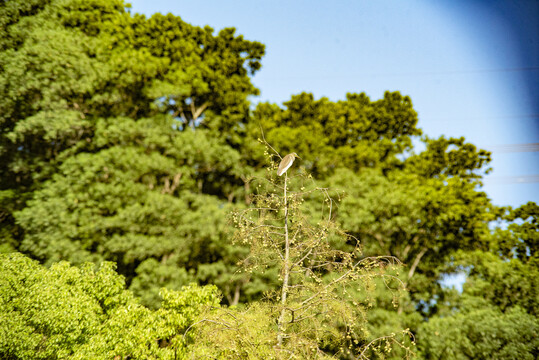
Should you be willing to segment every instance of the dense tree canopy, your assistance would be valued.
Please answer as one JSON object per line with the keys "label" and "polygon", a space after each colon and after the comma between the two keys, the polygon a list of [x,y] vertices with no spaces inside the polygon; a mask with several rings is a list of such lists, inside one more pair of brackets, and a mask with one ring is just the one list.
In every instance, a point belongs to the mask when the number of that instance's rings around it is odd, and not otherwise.
{"label": "dense tree canopy", "polygon": [[[490,171],[491,154],[460,138],[423,138],[411,99],[395,91],[373,101],[365,93],[348,93],[343,100],[316,99],[306,91],[281,104],[251,104],[249,97],[258,94],[250,79],[260,69],[265,45],[236,34],[233,28],[219,30],[187,24],[179,16],[156,14],[150,17],[132,13],[124,0],[8,0],[0,3],[0,253],[0,290],[0,356],[8,358],[142,358],[210,354],[233,358],[239,348],[246,357],[274,354],[277,330],[284,345],[286,336],[295,336],[323,356],[347,358],[346,347],[357,357],[401,358],[408,355],[409,338],[396,342],[393,334],[413,334],[417,340],[417,357],[428,359],[488,358],[495,352],[502,358],[534,358],[538,356],[537,330],[538,206],[531,202],[516,209],[493,206],[481,188],[483,175]],[[364,275],[372,280],[360,290],[347,290],[348,300],[326,309],[313,305],[311,325],[329,325],[327,337],[311,328],[284,324],[287,316],[277,316],[303,294],[280,306],[275,293],[283,289],[285,264],[274,251],[271,263],[253,268],[270,255],[254,251],[251,236],[261,229],[235,227],[233,214],[255,210],[260,221],[268,217],[258,200],[271,198],[271,206],[281,205],[268,185],[282,186],[274,172],[278,153],[298,152],[300,157],[290,171],[290,185],[298,208],[289,226],[306,242],[323,239],[317,248],[335,256],[326,268],[304,270],[295,276],[299,288],[319,279],[322,283],[346,268],[347,253],[362,261],[382,257],[400,260],[402,266],[370,268]],[[462,293],[444,286],[443,278],[456,272],[467,275]],[[308,230],[317,227],[330,204],[330,223],[348,235]],[[325,314],[355,314],[353,325],[321,320]],[[202,323],[232,326],[216,340],[213,326],[196,326]],[[258,344],[259,354],[244,350]]]}
{"label": "dense tree canopy", "polygon": [[259,104],[254,113],[254,123],[252,129],[254,136],[260,136],[259,123],[266,133],[267,141],[284,152],[295,151],[306,159],[304,165],[315,175],[324,174],[338,167],[345,167],[352,170],[357,170],[364,167],[379,167],[386,169],[397,166],[400,162],[396,155],[411,149],[411,136],[420,135],[422,131],[417,128],[417,113],[413,110],[410,98],[397,93],[386,92],[382,100],[372,101],[364,94],[348,94],[345,101],[332,102],[327,99],[314,100],[313,95],[305,93],[293,96],[290,101],[284,103],[285,110],[273,104]]}
{"label": "dense tree canopy", "polygon": [[[146,303],[156,304],[157,287],[167,284],[177,289],[195,278],[190,269],[197,269],[198,264],[212,263],[216,268],[199,275],[206,281],[229,266],[223,259],[229,251],[223,240],[223,224],[229,199],[233,197],[244,173],[236,150],[227,144],[233,137],[226,135],[246,119],[248,108],[247,96],[258,93],[248,78],[259,68],[264,49],[262,44],[245,40],[231,29],[224,29],[216,36],[210,27],[202,29],[183,22],[178,16],[157,14],[149,19],[126,11],[122,1],[65,1],[39,2],[28,12],[22,11],[25,5],[10,1],[1,10],[15,15],[6,31],[13,44],[2,54],[0,87],[7,96],[2,101],[2,213],[11,226],[4,230],[12,245],[47,263],[62,259],[78,263],[107,259],[116,261],[129,282],[138,274],[133,286],[146,290]],[[16,217],[18,226],[14,225],[13,212],[25,207]],[[197,125],[197,132],[185,131]],[[27,235],[22,239],[21,226]]]}
{"label": "dense tree canopy", "polygon": [[534,203],[529,203],[504,215],[506,220],[520,219],[520,223],[512,223],[504,230],[499,229],[494,235],[488,251],[459,252],[455,258],[455,266],[467,272],[468,278],[461,297],[455,301],[448,303],[443,315],[434,317],[427,323],[422,325],[420,335],[424,340],[421,351],[426,359],[450,358],[505,359],[509,358],[534,359],[539,355],[539,340],[537,336],[539,329],[539,321],[537,315],[539,308],[538,300],[539,274],[537,263],[537,240],[539,207]]}

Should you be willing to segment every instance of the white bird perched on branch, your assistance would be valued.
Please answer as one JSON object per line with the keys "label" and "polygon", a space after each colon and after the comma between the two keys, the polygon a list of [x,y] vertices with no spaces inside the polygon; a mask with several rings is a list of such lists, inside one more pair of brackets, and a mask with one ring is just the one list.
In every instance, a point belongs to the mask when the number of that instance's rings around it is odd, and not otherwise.
{"label": "white bird perched on branch", "polygon": [[281,176],[290,168],[294,161],[296,157],[301,159],[295,152],[285,156],[280,163],[277,172],[277,176]]}

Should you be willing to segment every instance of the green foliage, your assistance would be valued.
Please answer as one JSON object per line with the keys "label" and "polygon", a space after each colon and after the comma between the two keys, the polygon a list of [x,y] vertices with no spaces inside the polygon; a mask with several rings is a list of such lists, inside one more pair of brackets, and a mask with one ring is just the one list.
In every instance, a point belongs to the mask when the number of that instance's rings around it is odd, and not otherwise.
{"label": "green foliage", "polygon": [[[278,354],[275,350],[276,335],[276,327],[275,310],[267,303],[256,302],[251,304],[245,309],[238,308],[232,309],[215,309],[202,314],[197,322],[189,331],[194,334],[196,341],[189,349],[191,357],[196,358],[239,359],[278,359]],[[297,350],[301,351],[305,348],[304,344],[298,344]]]}
{"label": "green foliage", "polygon": [[82,359],[145,359],[150,358],[173,359],[185,353],[185,344],[192,340],[182,335],[206,306],[217,306],[220,300],[214,286],[202,288],[192,285],[179,291],[163,290],[162,308],[154,312],[140,305],[124,287],[124,279],[115,272],[113,263],[103,263],[97,271],[88,263],[79,268],[70,266],[67,262],[56,263],[49,270],[18,253],[0,255],[0,356],[4,359],[57,359],[61,358]]}
{"label": "green foliage", "polygon": [[[196,332],[202,347],[197,350],[199,355],[221,358],[288,358],[292,356],[300,358],[345,358],[363,356],[368,350],[381,355],[391,351],[394,342],[404,349],[403,356],[410,356],[410,349],[392,334],[371,341],[366,325],[365,311],[371,301],[375,278],[383,279],[386,285],[393,281],[398,291],[399,279],[386,270],[386,265],[396,261],[390,257],[372,257],[360,259],[358,248],[352,245],[341,249],[342,245],[356,241],[340,230],[332,220],[333,201],[327,189],[318,187],[311,179],[310,175],[284,176],[284,184],[273,174],[277,164],[273,164],[265,178],[252,179],[258,193],[253,196],[251,206],[235,213],[234,220],[237,225],[236,241],[249,247],[250,254],[243,262],[243,270],[248,274],[264,273],[270,269],[277,269],[279,275],[277,288],[266,292],[264,300],[248,306],[244,311],[218,310],[204,315]],[[306,198],[312,196],[317,198],[316,193],[321,193],[322,211],[307,214],[303,205]]]}
{"label": "green foliage", "polygon": [[258,105],[254,113],[254,126],[251,131],[259,137],[258,122],[266,133],[267,141],[284,152],[296,152],[307,160],[303,163],[315,177],[339,167],[345,167],[354,171],[364,167],[373,167],[378,166],[385,169],[397,166],[400,162],[396,155],[412,148],[411,136],[420,135],[422,130],[416,128],[417,114],[413,109],[410,98],[397,92],[386,92],[382,100],[372,101],[364,94],[348,94],[345,101],[332,102],[325,98],[314,100],[313,95],[305,93],[293,96],[289,101],[284,103],[287,109],[282,109],[275,105],[264,103]]}
{"label": "green foliage", "polygon": [[[58,0],[33,2],[17,1],[1,2],[0,9],[5,26],[0,57],[0,91],[3,95],[0,100],[0,165],[0,190],[12,190],[21,201],[13,208],[0,205],[1,215],[10,218],[7,231],[16,235],[20,233],[13,220],[13,211],[23,208],[28,197],[56,172],[65,159],[83,152],[93,153],[100,144],[96,139],[104,118],[111,124],[129,119],[161,122],[160,118],[166,114],[176,119],[173,129],[162,132],[161,136],[186,130],[188,125],[206,127],[220,136],[234,128],[245,118],[248,110],[247,96],[258,93],[248,77],[260,68],[260,59],[265,52],[262,44],[245,40],[231,29],[224,29],[217,36],[209,26],[203,29],[189,25],[176,16],[158,14],[149,19],[126,12],[124,1],[92,0]],[[213,169],[192,161],[191,166],[200,168],[201,187],[207,179],[223,181],[223,187],[203,189],[211,192],[227,190],[226,197],[234,192],[228,184],[241,182],[225,173],[214,179]],[[230,150],[219,147],[214,153],[229,154]]]}
{"label": "green foliage", "polygon": [[[241,196],[245,167],[239,161],[239,153],[227,143],[234,142],[232,135],[225,136],[246,118],[248,107],[247,96],[258,93],[249,80],[259,68],[264,46],[235,35],[233,29],[224,29],[216,35],[210,27],[202,28],[189,25],[176,16],[157,14],[149,19],[127,12],[123,1],[103,1],[58,0],[40,2],[33,6],[17,1],[3,2],[0,6],[7,20],[5,49],[0,56],[0,90],[5,96],[0,99],[0,122],[4,131],[0,135],[0,213],[4,238],[3,251],[22,250],[48,264],[63,259],[79,264],[85,261],[113,260],[146,304],[157,306],[158,289],[163,286],[177,289],[191,281],[222,282],[234,271],[238,250],[230,248],[223,240],[228,203]],[[232,299],[237,291],[237,284],[232,281]],[[205,269],[197,274],[199,264]]]}
{"label": "green foliage", "polygon": [[[404,280],[416,305],[420,302],[428,302],[441,291],[438,281],[444,270],[438,267],[443,263],[442,259],[448,258],[458,250],[485,248],[484,236],[489,233],[488,221],[495,218],[489,212],[490,204],[485,194],[475,190],[476,185],[458,177],[426,178],[408,170],[391,172],[386,175],[379,169],[363,169],[357,173],[346,169],[338,169],[327,181],[330,187],[343,190],[345,195],[337,211],[338,219],[344,228],[361,241],[366,256],[381,254],[395,256],[407,265]],[[435,307],[424,311],[435,311]]]}
{"label": "green foliage", "polygon": [[[157,306],[158,288],[165,286],[175,289],[196,280],[195,271],[199,264],[209,264],[223,259],[228,251],[225,239],[225,219],[229,206],[217,197],[200,193],[198,187],[203,172],[216,171],[228,172],[233,167],[235,152],[202,131],[192,132],[178,132],[173,130],[173,121],[166,117],[162,121],[119,119],[115,122],[100,121],[94,142],[101,150],[91,153],[83,153],[67,158],[59,168],[59,172],[37,192],[24,210],[16,214],[18,222],[27,232],[20,248],[49,264],[59,260],[68,260],[77,264],[87,261],[113,260],[118,263],[120,272],[128,276],[134,291],[143,298],[145,304]],[[228,162],[219,160],[224,153],[229,155]],[[198,149],[208,149],[204,153]]]}
{"label": "green foliage", "polygon": [[492,242],[492,250],[497,251],[502,254],[504,259],[510,259],[517,258],[520,262],[534,266],[539,265],[539,259],[537,255],[539,252],[539,206],[533,202],[528,203],[516,209],[510,211],[502,218],[509,223],[506,230],[498,229],[494,236],[496,240]]}
{"label": "green foliage", "polygon": [[[428,137],[424,139],[427,146],[427,150],[418,155],[411,157],[407,162],[408,166],[412,169],[414,173],[422,175],[429,178],[445,176],[450,177],[458,177],[461,179],[472,179],[482,177],[476,172],[483,169],[485,165],[491,161],[490,153],[484,150],[478,149],[471,143],[465,143],[465,138],[452,138],[446,139],[443,136],[438,139],[429,139]],[[491,169],[486,169],[484,173],[488,173]]]}
{"label": "green foliage", "polygon": [[422,327],[423,336],[417,340],[421,345],[421,357],[427,359],[534,359],[538,357],[539,343],[537,336],[539,329],[539,322],[536,317],[527,313],[519,307],[513,308],[504,313],[492,306],[483,303],[473,305],[473,309],[445,318],[438,318],[432,319]]}
{"label": "green foliage", "polygon": [[487,300],[502,311],[506,311],[513,306],[519,306],[529,314],[537,316],[539,313],[539,269],[535,265],[523,263],[517,259],[503,260],[494,254],[481,252],[475,252],[473,253],[463,254],[459,257],[462,264],[469,267],[468,274],[468,279],[464,286],[464,294],[481,298]]}
{"label": "green foliage", "polygon": [[[490,154],[459,138],[423,139],[427,148],[417,155],[412,152],[412,137],[420,135],[422,131],[416,127],[417,117],[409,98],[396,93],[387,92],[382,100],[372,101],[364,94],[348,94],[345,101],[331,102],[326,99],[314,100],[310,93],[293,96],[284,109],[272,104],[259,104],[253,116],[264,130],[266,139],[277,148],[298,152],[305,160],[301,163],[326,185],[340,191],[344,198],[335,211],[337,222],[360,241],[365,256],[384,254],[397,257],[408,266],[406,282],[415,304],[428,303],[442,291],[438,283],[442,275],[443,259],[449,259],[455,251],[465,249],[488,248],[484,237],[489,234],[488,222],[494,220],[497,214],[486,195],[476,190],[483,171],[490,160]],[[254,134],[259,131],[257,123],[251,130]],[[437,310],[425,307],[425,313]]]}
{"label": "green foliage", "polygon": [[424,358],[429,359],[439,358],[456,359],[472,358],[483,359],[535,359],[539,353],[539,342],[537,335],[539,324],[537,317],[539,306],[538,301],[539,271],[536,265],[537,257],[537,204],[529,203],[504,215],[506,220],[521,220],[510,224],[505,230],[493,232],[489,251],[460,252],[456,254],[454,266],[467,272],[468,277],[461,296],[454,299],[444,306],[450,308],[439,316],[434,317],[421,327],[418,337],[419,346]]}
{"label": "green foliage", "polygon": [[[150,17],[131,13],[124,0],[7,0],[0,5],[0,254],[21,251],[51,268],[46,269],[18,255],[2,255],[0,355],[7,358],[140,358],[182,356],[187,345],[191,355],[237,358],[276,357],[276,342],[303,358],[344,355],[349,348],[358,357],[399,358],[406,355],[409,340],[395,335],[408,328],[416,335],[423,358],[481,358],[497,352],[508,358],[537,357],[537,331],[538,205],[532,202],[516,209],[495,208],[480,187],[492,156],[461,138],[421,138],[426,149],[416,154],[412,141],[422,134],[410,97],[387,91],[381,100],[371,100],[363,93],[346,95],[346,99],[335,102],[306,93],[294,95],[283,106],[260,102],[251,113],[248,96],[259,94],[250,77],[260,69],[265,45],[245,39],[231,28],[219,30],[187,24],[179,16],[156,14]],[[267,183],[266,156],[259,137],[282,152],[296,152],[303,158],[293,168],[310,172],[318,181],[289,178],[294,193],[283,196],[273,175]],[[314,249],[304,260],[288,268],[291,287],[284,306],[281,300],[286,264],[278,254],[283,248],[281,233],[284,199],[290,207],[291,259],[301,257],[304,249]],[[311,323],[291,321],[292,308],[326,288],[324,301],[301,308]],[[439,285],[446,273],[463,272],[467,277],[462,294]],[[191,282],[218,285],[223,302],[240,307],[209,309],[202,305],[217,305],[215,288],[184,287]],[[372,267],[369,258],[399,258],[405,268]],[[233,230],[227,217],[231,212],[242,215],[238,243],[232,244]],[[134,295],[123,289],[123,281],[106,262],[95,272],[88,262],[113,261]],[[355,286],[332,287],[339,273]],[[396,291],[401,281],[408,291]],[[241,258],[246,270],[237,271]],[[190,328],[195,318],[205,320]],[[63,259],[81,267],[71,267]]]}

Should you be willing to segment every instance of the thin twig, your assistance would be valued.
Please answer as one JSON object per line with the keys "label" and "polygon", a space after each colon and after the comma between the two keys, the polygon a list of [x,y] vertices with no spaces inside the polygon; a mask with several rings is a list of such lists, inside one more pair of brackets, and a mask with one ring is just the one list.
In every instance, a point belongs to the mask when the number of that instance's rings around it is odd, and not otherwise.
{"label": "thin twig", "polygon": [[259,122],[260,131],[261,129],[262,138],[264,142],[269,148],[273,150],[278,157],[282,160],[282,158],[280,154],[267,142],[265,138],[263,129],[261,124]]}

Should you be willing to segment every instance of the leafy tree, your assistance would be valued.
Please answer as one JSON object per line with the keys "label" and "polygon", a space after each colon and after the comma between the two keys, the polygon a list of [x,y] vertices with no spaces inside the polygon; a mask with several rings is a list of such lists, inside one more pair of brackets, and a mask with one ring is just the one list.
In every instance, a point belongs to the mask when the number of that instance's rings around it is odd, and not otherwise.
{"label": "leafy tree", "polygon": [[[467,249],[484,246],[481,239],[488,233],[488,220],[495,217],[489,213],[490,204],[485,194],[475,191],[476,183],[464,181],[459,177],[437,179],[433,178],[424,178],[413,173],[395,172],[385,176],[378,170],[365,170],[356,175],[348,170],[341,170],[328,180],[332,186],[346,189],[347,195],[339,208],[339,217],[344,227],[357,237],[363,240],[367,254],[379,253],[395,256],[408,265],[406,282],[419,299],[428,301],[428,293],[435,291],[431,286],[437,287],[436,282],[440,276],[440,260],[448,257],[459,249]],[[420,291],[427,292],[423,296]]]}
{"label": "leafy tree", "polygon": [[538,303],[539,272],[537,266],[537,248],[538,230],[537,219],[539,207],[534,203],[529,203],[507,213],[502,217],[507,221],[512,221],[505,230],[499,229],[492,234],[489,251],[458,252],[452,264],[455,270],[465,271],[467,276],[462,295],[445,305],[445,311],[422,326],[418,336],[421,352],[426,359],[438,358],[457,359],[466,358],[489,359],[493,358],[506,359],[535,359],[539,353],[539,342],[536,335],[539,327],[539,323],[537,319]]}
{"label": "leafy tree", "polygon": [[194,339],[184,336],[185,330],[193,323],[193,319],[208,305],[217,306],[220,299],[214,286],[203,287],[189,286],[178,292],[164,289],[161,309],[152,311],[140,305],[130,292],[126,290],[123,277],[117,274],[112,263],[103,263],[98,270],[94,270],[95,265],[88,263],[79,268],[70,266],[67,262],[58,262],[48,269],[18,253],[0,254],[0,356],[4,359],[58,359],[62,358],[81,359],[145,359],[150,358],[175,359],[185,354],[185,346]]}
{"label": "leafy tree", "polygon": [[[232,169],[237,155],[232,149],[202,131],[177,132],[173,130],[173,120],[166,116],[159,121],[155,118],[136,121],[126,118],[98,122],[94,143],[103,149],[94,153],[82,153],[65,160],[59,168],[59,172],[36,193],[25,209],[17,213],[17,219],[27,233],[20,248],[48,264],[61,260],[68,260],[78,264],[88,261],[112,260],[117,262],[121,273],[127,276],[132,289],[143,298],[145,304],[157,306],[159,288],[165,286],[175,289],[196,280],[210,281],[219,278],[219,273],[211,274],[209,267],[231,266],[238,260],[226,240],[226,215],[230,208],[225,200],[203,193],[198,187],[197,172],[210,168],[225,171]],[[197,268],[205,263],[205,271],[197,275]]]}
{"label": "leafy tree", "polygon": [[[83,152],[95,153],[101,146],[94,141],[98,127],[105,120],[114,123],[114,118],[147,119],[167,113],[177,120],[170,133],[188,130],[186,125],[208,127],[221,136],[238,126],[248,111],[247,96],[258,93],[249,80],[251,75],[260,68],[260,59],[264,52],[263,45],[234,35],[234,29],[224,29],[217,36],[209,26],[203,29],[185,23],[178,16],[158,14],[148,19],[140,15],[131,15],[123,1],[44,0],[31,2],[12,0],[0,3],[0,16],[3,22],[0,61],[0,93],[5,94],[0,101],[0,122],[2,129],[0,136],[0,216],[4,219],[2,231],[11,238],[11,249],[21,240],[23,231],[15,225],[14,212],[24,207],[33,192],[49,180],[67,158]],[[243,184],[234,175],[213,173],[201,166],[197,181],[204,191],[220,196],[232,196],[231,184]],[[215,181],[216,175],[224,187],[203,185]]]}
{"label": "leafy tree", "polygon": [[[196,355],[223,358],[249,358],[256,357],[285,358],[295,357],[304,358],[366,358],[365,354],[369,351],[382,355],[398,344],[406,350],[405,356],[410,356],[410,351],[395,334],[371,340],[366,328],[365,309],[370,301],[374,277],[379,277],[398,290],[398,279],[386,270],[386,265],[394,262],[392,257],[372,257],[360,259],[358,246],[352,246],[346,251],[339,249],[339,243],[353,241],[336,226],[332,218],[333,201],[327,189],[318,187],[307,175],[289,177],[286,172],[282,183],[271,171],[268,177],[253,180],[258,192],[253,198],[252,206],[236,213],[234,219],[237,225],[236,241],[249,246],[250,254],[243,262],[244,271],[251,274],[277,268],[279,275],[277,290],[267,292],[264,299],[240,311],[218,309],[204,315],[196,329],[198,341]],[[321,192],[325,210],[313,217],[311,213],[306,213],[303,203],[306,198],[317,192]],[[269,169],[276,170],[275,164]]]}
{"label": "leafy tree", "polygon": [[331,102],[326,97],[315,101],[312,94],[304,93],[292,96],[290,100],[284,103],[285,110],[274,104],[263,103],[258,105],[254,113],[254,123],[250,131],[255,139],[260,136],[259,123],[265,131],[267,141],[277,148],[287,152],[295,151],[307,160],[303,164],[318,179],[320,174],[325,174],[339,167],[345,167],[353,171],[366,167],[379,167],[387,169],[397,166],[400,162],[397,155],[412,148],[411,137],[422,133],[417,127],[417,113],[413,110],[411,99],[396,92],[385,92],[383,99],[372,101],[364,94],[347,94],[344,101]]}
{"label": "leafy tree", "polygon": [[539,322],[536,317],[529,314],[519,307],[515,307],[504,313],[495,307],[480,302],[472,305],[472,309],[463,308],[461,313],[445,318],[434,318],[424,325],[422,331],[426,334],[425,338],[419,340],[422,349],[421,357],[427,359],[535,359],[538,353],[539,345],[536,334],[539,329]]}
{"label": "leafy tree", "polygon": [[499,253],[503,259],[509,260],[515,258],[524,264],[536,265],[539,260],[537,255],[539,252],[539,206],[535,202],[530,202],[515,209],[511,209],[505,214],[501,218],[509,224],[505,230],[498,228],[494,235],[494,239],[491,246],[491,251]]}
{"label": "leafy tree", "polygon": [[247,96],[258,93],[249,80],[259,67],[264,45],[234,35],[234,29],[225,29],[216,35],[210,27],[202,29],[185,23],[178,16],[157,14],[151,18],[129,13],[123,1],[103,1],[58,0],[29,3],[18,1],[3,2],[0,9],[7,20],[1,58],[0,91],[8,95],[0,100],[2,131],[0,135],[0,211],[4,251],[21,250],[48,264],[63,259],[79,264],[86,261],[114,260],[134,290],[144,298],[144,303],[158,306],[158,289],[165,285],[177,289],[193,280],[219,283],[230,288],[226,298],[238,302],[238,284],[229,281],[240,250],[230,248],[223,240],[228,203],[241,196],[245,170],[233,145],[237,139],[232,135],[248,112]]}
{"label": "leafy tree", "polygon": [[[482,176],[489,171],[490,154],[459,138],[421,139],[426,150],[415,153],[412,140],[422,134],[410,97],[387,91],[381,100],[371,100],[364,94],[347,94],[346,99],[334,102],[305,93],[292,96],[283,106],[261,102],[250,114],[248,96],[259,93],[249,79],[259,69],[265,46],[236,35],[234,29],[213,30],[187,24],[177,16],[156,14],[150,17],[131,13],[123,0],[8,0],[0,3],[0,147],[0,252],[22,251],[50,266],[63,259],[75,263],[114,261],[129,287],[144,305],[166,309],[159,296],[160,287],[178,290],[193,281],[218,285],[227,304],[251,303],[244,308],[222,309],[202,315],[228,329],[219,340],[211,337],[212,326],[196,326],[187,331],[201,334],[200,352],[213,352],[217,340],[223,356],[235,356],[235,351],[257,345],[261,354],[273,355],[278,333],[284,349],[289,335],[304,344],[302,356],[311,357],[310,345],[328,354],[342,354],[354,339],[364,346],[372,339],[408,328],[417,333],[422,355],[427,358],[473,356],[481,358],[490,350],[516,357],[537,356],[535,341],[529,334],[536,329],[537,301],[537,204],[531,203],[514,210],[494,207],[480,188]],[[410,293],[385,291],[383,281],[369,268],[369,291],[346,291],[363,306],[359,310],[346,305],[327,308],[347,319],[364,313],[370,321],[357,321],[360,327],[350,341],[334,318],[326,338],[300,337],[302,325],[288,323],[293,304],[313,292],[315,279],[331,285],[332,274],[346,272],[353,256],[358,261],[379,255],[397,258],[404,262],[406,269],[382,269],[384,277],[402,281]],[[228,240],[233,235],[225,216],[232,210],[239,212],[261,205],[282,206],[285,198],[290,209],[289,230],[297,230],[298,239],[324,239],[336,258],[317,271],[288,274],[292,284],[305,283],[304,292],[287,291],[287,304],[282,304],[286,262],[262,246],[265,228],[242,227],[258,241],[234,245]],[[341,202],[332,202],[332,217],[317,225],[327,193],[301,190],[283,197],[265,181],[251,181],[266,178],[266,154],[260,144],[261,128],[266,139],[282,152],[298,152],[302,157],[301,166],[314,175],[318,185],[292,178],[291,188],[333,188]],[[462,295],[439,285],[445,273],[464,271],[468,276]],[[397,347],[389,355],[378,343],[362,354],[353,346],[356,356],[402,357]],[[268,210],[250,218],[282,228],[282,219]],[[238,273],[237,261],[254,251],[246,264],[254,271]],[[493,229],[488,225],[499,218],[508,223],[506,228]],[[313,304],[314,326],[325,323]],[[462,340],[483,333],[489,336],[471,343]],[[519,336],[527,342],[519,347],[513,340]],[[338,236],[337,228],[345,229],[350,236]],[[71,345],[81,339],[75,330]],[[48,346],[50,355],[60,351]],[[520,318],[522,324],[509,325]],[[344,295],[336,290],[330,296]]]}

